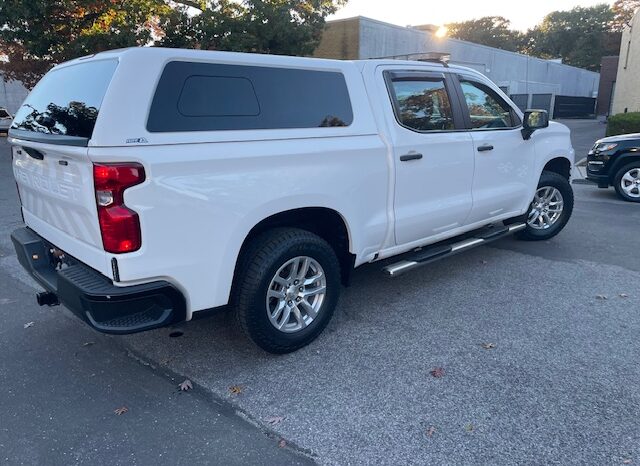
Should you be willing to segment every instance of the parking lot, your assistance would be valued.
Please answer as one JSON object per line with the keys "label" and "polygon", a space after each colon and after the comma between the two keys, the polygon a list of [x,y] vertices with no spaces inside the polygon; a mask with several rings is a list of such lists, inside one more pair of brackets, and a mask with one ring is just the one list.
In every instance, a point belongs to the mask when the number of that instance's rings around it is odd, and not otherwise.
{"label": "parking lot", "polygon": [[[278,464],[313,461],[323,464],[637,464],[640,460],[640,365],[640,205],[620,201],[612,190],[599,190],[593,185],[575,184],[576,202],[573,218],[560,236],[544,243],[524,243],[509,239],[431,265],[393,280],[383,276],[380,263],[363,266],[354,274],[352,287],[345,289],[333,320],[322,336],[308,347],[287,356],[267,355],[242,338],[224,314],[164,329],[126,337],[107,337],[88,330],[63,308],[38,308],[32,301],[33,286],[13,256],[8,234],[20,220],[7,143],[0,138],[0,293],[0,350],[12,356],[0,358],[0,375],[12,387],[13,395],[0,398],[0,411],[16,428],[0,427],[0,460],[20,459],[20,450],[5,448],[21,438],[30,464],[53,454],[77,464],[108,459],[125,464],[217,462],[241,450],[246,456],[237,463]],[[575,122],[577,159],[603,131],[603,124]],[[75,425],[64,414],[63,408],[97,413]],[[186,377],[195,383],[194,391],[177,395],[168,390]],[[111,412],[122,403],[130,412],[116,418]],[[48,400],[35,404],[35,393],[52,393]],[[48,380],[41,375],[52,363],[57,368]],[[126,366],[128,370],[117,378],[108,371]],[[155,422],[156,430],[143,437],[139,432]],[[100,440],[105,439],[110,456],[102,457]],[[110,377],[107,390],[94,380]],[[67,435],[56,437],[61,422]],[[133,439],[146,448],[133,450]],[[58,386],[69,380],[69,392]],[[209,416],[221,416],[214,427]]]}

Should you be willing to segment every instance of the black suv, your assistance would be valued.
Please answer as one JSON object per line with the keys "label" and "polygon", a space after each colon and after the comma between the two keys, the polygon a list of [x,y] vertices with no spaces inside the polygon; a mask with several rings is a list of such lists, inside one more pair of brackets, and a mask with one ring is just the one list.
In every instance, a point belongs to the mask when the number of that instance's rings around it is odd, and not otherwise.
{"label": "black suv", "polygon": [[596,183],[601,188],[606,188],[614,186],[618,194],[625,200],[633,202],[640,202],[640,133],[609,137],[598,140],[588,154],[587,173],[587,179]]}

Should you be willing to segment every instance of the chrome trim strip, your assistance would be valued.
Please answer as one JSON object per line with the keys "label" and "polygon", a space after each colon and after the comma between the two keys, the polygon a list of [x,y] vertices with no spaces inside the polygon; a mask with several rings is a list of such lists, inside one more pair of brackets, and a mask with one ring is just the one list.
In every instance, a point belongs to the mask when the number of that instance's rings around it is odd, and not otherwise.
{"label": "chrome trim strip", "polygon": [[457,243],[452,246],[451,253],[455,252],[470,248],[485,242],[485,240],[484,239],[476,238],[471,238],[471,239],[458,243]]}
{"label": "chrome trim strip", "polygon": [[413,261],[404,261],[388,266],[383,269],[389,276],[394,276],[398,275],[404,271],[410,270],[412,268],[418,265],[420,263]]}

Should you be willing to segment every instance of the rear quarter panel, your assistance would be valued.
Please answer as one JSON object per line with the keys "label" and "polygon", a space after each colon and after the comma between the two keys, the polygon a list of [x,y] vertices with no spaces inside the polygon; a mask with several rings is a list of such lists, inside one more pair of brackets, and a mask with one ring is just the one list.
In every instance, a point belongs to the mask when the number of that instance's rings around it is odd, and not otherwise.
{"label": "rear quarter panel", "polygon": [[388,191],[386,150],[378,136],[354,136],[342,138],[319,138],[302,140],[262,141],[161,146],[141,146],[133,148],[92,148],[89,155],[93,161],[138,161],[145,166],[147,180],[141,185],[128,189],[125,193],[125,203],[139,214],[143,238],[141,251],[118,256],[122,285],[159,278],[171,281],[184,291],[188,298],[190,312],[227,304],[237,257],[244,240],[252,228],[263,219],[280,212],[303,207],[325,207],[337,211],[344,219],[349,231],[351,251],[361,260],[378,249],[384,238],[387,226],[386,204]]}

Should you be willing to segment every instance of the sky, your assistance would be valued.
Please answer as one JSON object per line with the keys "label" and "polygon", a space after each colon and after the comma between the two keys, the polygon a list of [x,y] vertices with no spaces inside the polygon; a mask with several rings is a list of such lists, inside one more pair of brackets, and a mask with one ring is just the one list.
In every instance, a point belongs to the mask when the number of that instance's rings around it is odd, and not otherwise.
{"label": "sky", "polygon": [[560,10],[568,10],[576,6],[582,6],[586,7],[604,3],[612,4],[614,1],[600,0],[537,0],[531,1],[513,0],[355,0],[349,0],[347,5],[328,19],[346,18],[356,16],[363,16],[403,26],[425,24],[431,24],[440,25],[452,22],[458,22],[485,16],[503,16],[510,20],[514,29],[518,29],[523,31],[536,25],[550,12]]}

